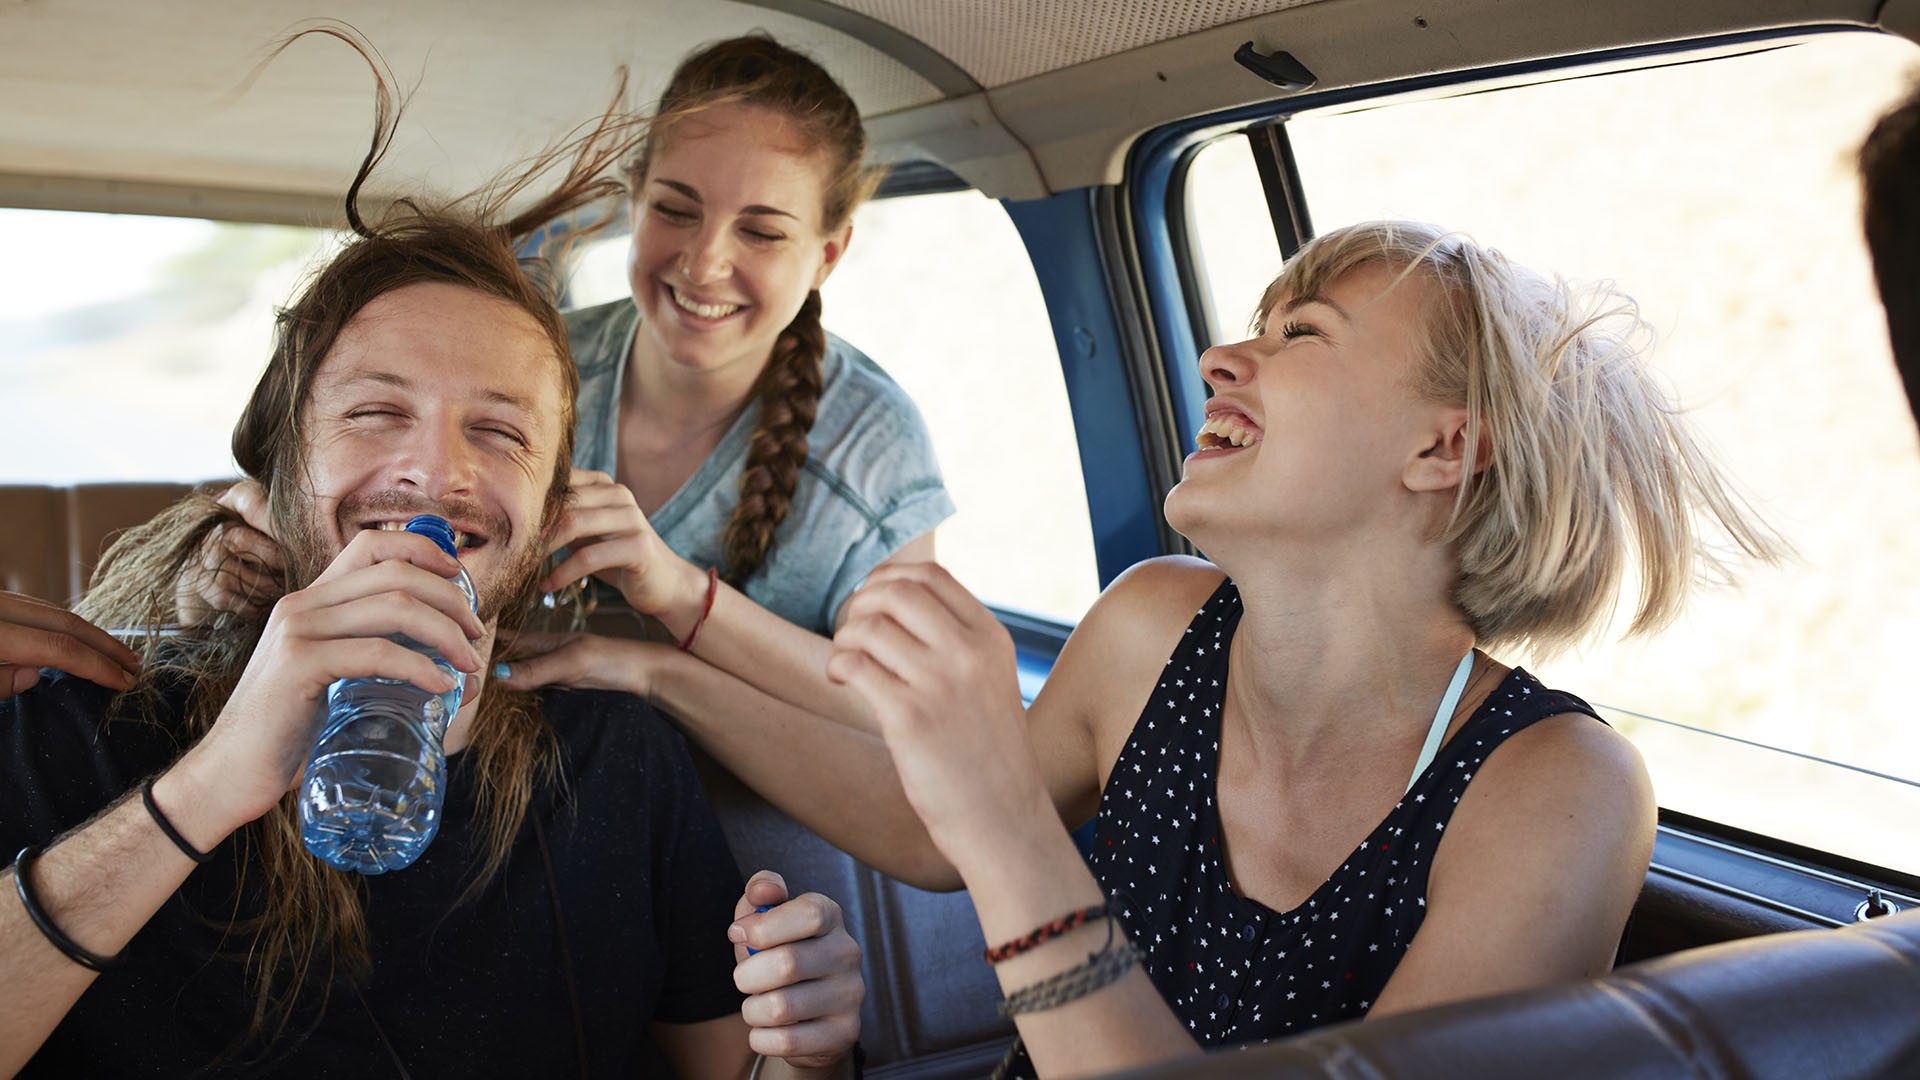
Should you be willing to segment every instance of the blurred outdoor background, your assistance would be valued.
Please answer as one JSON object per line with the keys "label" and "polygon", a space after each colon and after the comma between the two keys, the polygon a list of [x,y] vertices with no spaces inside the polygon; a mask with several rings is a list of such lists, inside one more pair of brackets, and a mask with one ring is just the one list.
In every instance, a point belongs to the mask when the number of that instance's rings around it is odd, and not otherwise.
{"label": "blurred outdoor background", "polygon": [[[1601,703],[1647,754],[1663,805],[1920,874],[1920,724],[1913,715],[1920,623],[1920,444],[1893,369],[1860,232],[1854,152],[1874,117],[1909,84],[1918,54],[1909,42],[1863,34],[1833,34],[1755,55],[1296,118],[1288,126],[1317,228],[1388,215],[1438,221],[1573,281],[1616,280],[1660,334],[1654,361],[1754,503],[1800,552],[1785,568],[1745,567],[1739,588],[1705,591],[1684,622],[1657,638],[1524,661],[1547,681]],[[231,476],[227,435],[268,351],[273,316],[312,259],[336,241],[323,231],[178,220],[0,210],[0,231],[16,256],[0,265],[0,484]],[[987,601],[1074,620],[1098,592],[1077,451],[1050,327],[1025,251],[998,203],[966,192],[888,201],[861,210],[852,249],[826,289],[827,325],[878,361],[915,396],[933,431],[960,514],[938,532],[941,559]],[[1239,336],[1278,258],[1244,139],[1228,135],[1200,155],[1189,189],[1193,226],[1221,339]],[[572,282],[578,304],[625,294],[625,240],[614,237],[587,251]],[[1857,766],[1879,777],[1721,739],[1729,735]]]}

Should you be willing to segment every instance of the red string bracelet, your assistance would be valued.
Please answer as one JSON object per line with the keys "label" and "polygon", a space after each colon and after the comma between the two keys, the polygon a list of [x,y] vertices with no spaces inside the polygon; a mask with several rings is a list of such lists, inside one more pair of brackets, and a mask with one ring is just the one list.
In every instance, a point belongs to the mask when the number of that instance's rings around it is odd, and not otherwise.
{"label": "red string bracelet", "polygon": [[681,651],[690,651],[700,631],[712,610],[717,592],[718,576],[716,567],[707,570],[708,585],[704,608],[698,619],[684,639],[676,644]]}
{"label": "red string bracelet", "polygon": [[1092,921],[1107,916],[1107,906],[1101,904],[1078,910],[1047,923],[1022,936],[985,950],[985,960],[990,964],[995,964],[1025,952],[1047,941],[1065,934]]}

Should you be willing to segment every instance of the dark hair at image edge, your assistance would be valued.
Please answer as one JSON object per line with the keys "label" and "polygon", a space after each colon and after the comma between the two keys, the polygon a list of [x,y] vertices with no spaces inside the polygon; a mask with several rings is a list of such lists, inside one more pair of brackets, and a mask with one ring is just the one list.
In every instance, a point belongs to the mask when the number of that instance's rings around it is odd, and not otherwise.
{"label": "dark hair at image edge", "polygon": [[[374,135],[344,201],[352,239],[311,276],[277,320],[272,355],[232,434],[235,460],[267,492],[273,524],[290,551],[283,589],[300,590],[318,570],[309,528],[303,412],[316,372],[342,331],[367,304],[386,293],[419,283],[453,284],[499,299],[532,318],[551,342],[565,410],[542,526],[555,520],[567,495],[578,377],[552,291],[557,283],[549,258],[522,258],[522,245],[545,224],[622,191],[610,171],[633,153],[649,121],[623,112],[624,72],[608,110],[497,182],[467,196],[432,205],[401,198],[369,223],[360,204],[362,188],[392,143],[404,103],[395,101],[392,75],[371,45],[352,27],[325,22],[280,41],[263,65],[300,39],[317,34],[336,38],[359,52],[376,75]],[[230,911],[215,913],[252,941],[244,950],[255,996],[253,1022],[227,1056],[250,1050],[262,1056],[295,1015],[305,992],[363,978],[370,970],[361,876],[328,868],[303,849],[292,795],[234,836],[242,877]],[[131,695],[149,722],[164,714],[163,691],[185,688],[186,708],[171,731],[182,750],[210,730],[258,643],[265,620],[223,614],[165,639],[152,632],[177,621],[174,588],[213,530],[240,519],[201,492],[119,538],[102,559],[79,611],[100,626],[146,629],[143,675]],[[466,754],[475,782],[483,839],[464,901],[484,886],[504,862],[539,784],[559,781],[557,746],[533,696],[489,685],[480,702]],[[497,646],[511,641],[531,602],[536,581],[530,578],[501,608]],[[508,205],[557,169],[561,174],[546,193],[509,216]],[[322,992],[310,1016],[315,1023],[327,1005]],[[260,881],[244,880],[257,864]]]}
{"label": "dark hair at image edge", "polygon": [[1916,88],[1886,113],[1875,125],[1860,148],[1864,230],[1887,322],[1892,349],[1914,416],[1920,419],[1920,88]]}
{"label": "dark hair at image edge", "polygon": [[[634,198],[640,198],[655,145],[671,139],[676,119],[715,104],[746,104],[777,112],[803,133],[826,167],[821,226],[826,233],[838,230],[877,187],[883,173],[864,164],[868,144],[857,106],[844,89],[816,62],[760,33],[721,41],[686,57],[674,72],[658,106],[661,119],[628,170]],[[781,333],[752,394],[760,410],[744,467],[739,499],[722,534],[724,577],[738,587],[763,564],[777,529],[790,510],[823,386],[822,363],[826,348],[819,292],[813,289],[790,324]]]}

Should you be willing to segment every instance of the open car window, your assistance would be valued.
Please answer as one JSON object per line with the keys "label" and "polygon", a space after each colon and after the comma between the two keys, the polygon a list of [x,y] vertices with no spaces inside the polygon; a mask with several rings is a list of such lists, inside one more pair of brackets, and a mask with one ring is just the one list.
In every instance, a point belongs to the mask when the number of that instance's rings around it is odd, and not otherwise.
{"label": "open car window", "polygon": [[231,428],[266,361],[272,340],[274,310],[290,296],[301,273],[336,242],[329,230],[147,216],[0,209],[0,229],[25,255],[0,266],[0,374],[4,381],[7,421],[0,425],[0,483],[66,484],[103,481],[200,481],[234,474],[229,442]]}
{"label": "open car window", "polygon": [[[1744,563],[1738,588],[1705,588],[1678,625],[1651,639],[1619,641],[1631,615],[1632,581],[1607,641],[1579,653],[1543,658],[1509,655],[1553,684],[1587,697],[1643,750],[1663,807],[1913,874],[1920,871],[1920,726],[1910,721],[1920,635],[1920,446],[1894,366],[1861,231],[1855,151],[1878,113],[1901,94],[1920,55],[1907,40],[1867,33],[1827,33],[1744,55],[1360,109],[1298,114],[1285,124],[1316,229],[1372,218],[1417,218],[1464,229],[1527,264],[1580,280],[1616,279],[1659,333],[1653,361],[1754,504],[1799,550],[1800,560],[1779,569]],[[1213,333],[1240,337],[1261,284],[1279,267],[1278,245],[1264,223],[1264,200],[1245,139],[1230,135],[1200,151],[1188,186],[1191,229],[1210,289]]]}

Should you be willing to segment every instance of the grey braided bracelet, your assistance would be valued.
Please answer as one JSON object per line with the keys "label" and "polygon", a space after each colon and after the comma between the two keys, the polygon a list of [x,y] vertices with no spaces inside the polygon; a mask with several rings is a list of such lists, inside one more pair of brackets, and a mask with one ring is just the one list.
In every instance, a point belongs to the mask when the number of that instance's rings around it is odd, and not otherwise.
{"label": "grey braided bracelet", "polygon": [[1129,942],[1122,940],[1088,956],[1086,961],[1007,995],[998,1008],[1003,1017],[1051,1009],[1098,991],[1123,977],[1139,961],[1139,954]]}

